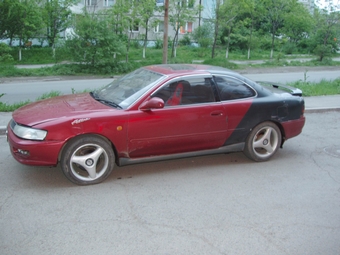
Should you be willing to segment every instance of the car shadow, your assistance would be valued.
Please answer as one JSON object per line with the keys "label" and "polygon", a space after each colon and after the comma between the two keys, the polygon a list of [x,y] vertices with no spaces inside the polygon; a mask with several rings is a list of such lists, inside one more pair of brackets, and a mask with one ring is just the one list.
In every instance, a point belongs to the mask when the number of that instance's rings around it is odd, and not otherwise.
{"label": "car shadow", "polygon": [[[198,171],[204,171],[210,174],[217,174],[221,171],[245,171],[253,168],[251,166],[257,163],[249,159],[241,152],[236,152],[234,153],[210,155],[184,158],[180,159],[167,160],[154,162],[129,165],[120,167],[116,165],[115,166],[110,176],[98,186],[104,183],[109,185],[117,183],[122,183],[127,179],[131,179],[148,176],[172,174],[172,173],[181,175],[181,171],[185,172],[184,176],[188,174],[194,174]],[[64,175],[59,165],[55,167],[35,167],[22,165],[16,162],[14,163],[18,165],[16,173],[21,180],[19,181],[23,187],[37,189],[70,188],[79,187],[79,186],[69,181]],[[286,154],[276,155],[269,161],[260,164],[275,164],[276,158],[284,156],[285,157],[290,157]]]}

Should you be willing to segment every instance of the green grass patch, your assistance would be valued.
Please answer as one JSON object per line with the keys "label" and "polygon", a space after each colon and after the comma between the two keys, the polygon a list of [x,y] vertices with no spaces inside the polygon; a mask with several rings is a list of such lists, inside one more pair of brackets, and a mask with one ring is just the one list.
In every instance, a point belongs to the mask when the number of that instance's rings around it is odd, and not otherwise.
{"label": "green grass patch", "polygon": [[302,81],[292,82],[294,83],[290,83],[287,85],[301,89],[303,92],[303,96],[314,96],[331,95],[340,94],[340,79],[337,79],[333,81],[322,80],[322,81],[318,83]]}
{"label": "green grass patch", "polygon": [[[52,49],[48,47],[44,48],[38,48],[22,49],[22,61],[18,61],[18,48],[14,48],[12,52],[15,62],[11,64],[0,64],[0,77],[50,76],[67,75],[112,75],[123,74],[143,66],[157,64],[161,64],[163,59],[163,49],[147,48],[145,58],[143,58],[143,48],[139,47],[135,48],[131,47],[128,56],[128,62],[126,62],[126,54],[117,55],[115,59],[108,63],[95,63],[94,65],[78,64],[64,64],[73,62],[68,53],[66,47],[57,48],[55,57],[52,56]],[[294,60],[297,58],[311,57],[311,55],[285,55],[279,52],[274,52],[274,59],[269,59],[270,52],[265,50],[252,50],[250,60],[264,60],[264,64],[253,64],[237,65],[230,62],[233,60],[247,60],[247,51],[230,51],[228,60],[225,57],[225,50],[222,46],[215,49],[215,57],[211,58],[212,48],[203,48],[188,46],[178,46],[176,53],[176,57],[171,57],[172,49],[168,49],[168,64],[183,63],[198,63],[197,60],[205,64],[221,66],[231,69],[241,69],[245,66],[262,67],[301,66],[340,66],[340,61],[333,61],[330,59],[325,59],[321,62],[316,60],[308,61],[304,61]],[[14,64],[46,64],[51,63],[56,64],[52,67],[46,67],[34,69],[20,69],[15,67]]]}
{"label": "green grass patch", "polygon": [[11,54],[16,64],[39,64],[58,63],[62,61],[71,61],[71,60],[68,53],[66,48],[64,47],[59,47],[55,49],[55,54],[53,57],[53,53],[52,48],[48,47],[40,47],[22,48],[21,51],[21,61],[19,61],[19,50],[21,50],[17,47],[13,47]]}
{"label": "green grass patch", "polygon": [[52,91],[48,93],[45,93],[41,96],[36,99],[37,101],[40,100],[46,99],[59,96],[63,94],[59,91]]}
{"label": "green grass patch", "polygon": [[0,103],[0,112],[11,112],[21,107],[30,103],[32,102],[30,100],[26,100],[28,101],[25,101],[13,104],[8,104],[1,102]]}

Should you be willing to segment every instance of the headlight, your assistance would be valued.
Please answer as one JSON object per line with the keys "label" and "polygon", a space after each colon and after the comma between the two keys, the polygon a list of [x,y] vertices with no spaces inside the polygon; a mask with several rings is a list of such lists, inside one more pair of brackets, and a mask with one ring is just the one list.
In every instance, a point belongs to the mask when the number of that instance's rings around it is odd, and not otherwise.
{"label": "headlight", "polygon": [[12,120],[11,127],[14,133],[15,134],[19,137],[24,139],[33,140],[44,140],[47,134],[47,131],[37,129],[29,128],[24,126],[20,126],[13,121]]}

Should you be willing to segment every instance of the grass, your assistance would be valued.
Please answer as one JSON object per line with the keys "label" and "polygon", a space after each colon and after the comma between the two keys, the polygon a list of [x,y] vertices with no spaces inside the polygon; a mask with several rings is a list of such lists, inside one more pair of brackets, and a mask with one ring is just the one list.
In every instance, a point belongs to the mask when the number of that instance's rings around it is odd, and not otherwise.
{"label": "grass", "polygon": [[30,100],[26,100],[28,101],[25,101],[13,104],[8,104],[1,102],[0,103],[0,112],[11,112],[27,104],[31,103]]}
{"label": "grass", "polygon": [[[0,112],[11,112],[21,107],[30,103],[33,103],[29,100],[25,100],[27,101],[22,101],[18,103],[12,104],[8,104],[1,102],[0,103]],[[52,92],[45,93],[41,96],[36,99],[36,101],[50,98],[55,97],[61,95],[61,92],[57,91],[50,91]],[[1,95],[0,93],[0,98],[5,95],[4,94],[3,92]]]}
{"label": "grass", "polygon": [[309,97],[307,96],[312,96],[331,95],[340,94],[340,79],[337,79],[333,81],[322,80],[321,82],[317,83],[302,81],[298,81],[293,83],[287,84],[289,85],[300,89],[303,91],[303,95]]}

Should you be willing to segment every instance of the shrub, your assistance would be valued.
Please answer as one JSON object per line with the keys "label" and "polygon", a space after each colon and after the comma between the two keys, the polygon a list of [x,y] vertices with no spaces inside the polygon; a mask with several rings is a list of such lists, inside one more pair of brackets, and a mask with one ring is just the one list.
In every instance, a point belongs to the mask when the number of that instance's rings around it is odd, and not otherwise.
{"label": "shrub", "polygon": [[14,60],[11,54],[12,49],[8,45],[4,43],[0,43],[0,62],[4,63],[7,62],[13,62]]}

